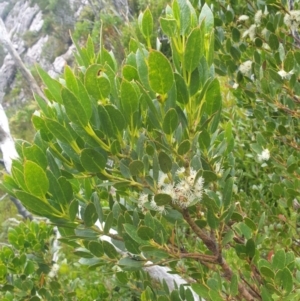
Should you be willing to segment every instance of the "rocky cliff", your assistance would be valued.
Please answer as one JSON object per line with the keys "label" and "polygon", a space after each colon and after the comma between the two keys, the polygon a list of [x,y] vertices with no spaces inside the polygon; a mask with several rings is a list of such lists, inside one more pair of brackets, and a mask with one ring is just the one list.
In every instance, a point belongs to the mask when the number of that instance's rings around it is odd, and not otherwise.
{"label": "rocky cliff", "polygon": [[[0,15],[5,25],[15,49],[20,55],[26,66],[34,72],[34,64],[38,64],[48,71],[50,75],[55,77],[63,71],[65,64],[70,63],[73,56],[72,52],[74,48],[68,32],[73,30],[76,23],[80,17],[82,11],[88,7],[94,12],[94,16],[108,5],[113,5],[114,12],[118,14],[123,18],[128,18],[129,9],[127,0],[122,0],[106,1],[78,0],[51,1],[45,0],[0,0]],[[26,88],[20,84],[20,76],[18,76],[17,69],[13,59],[7,52],[5,48],[0,43],[0,95],[6,94],[6,102],[10,101],[13,96],[19,102],[26,100]]]}

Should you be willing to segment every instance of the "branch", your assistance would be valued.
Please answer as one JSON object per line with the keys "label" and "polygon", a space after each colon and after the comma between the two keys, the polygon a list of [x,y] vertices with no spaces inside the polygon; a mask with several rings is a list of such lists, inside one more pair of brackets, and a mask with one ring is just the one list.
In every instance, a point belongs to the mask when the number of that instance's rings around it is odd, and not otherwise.
{"label": "branch", "polygon": [[[223,272],[223,276],[226,280],[230,282],[233,276],[233,272],[222,256],[222,252],[219,252],[219,249],[215,241],[206,233],[200,228],[197,225],[189,213],[187,208],[182,211],[183,216],[186,221],[190,226],[194,232],[203,242],[206,246],[213,254],[215,258],[214,264],[218,264],[222,268]],[[252,290],[248,290],[244,283],[238,283],[238,289],[241,295],[245,300],[250,301],[261,300],[261,297],[256,295]],[[208,260],[212,260],[211,256]]]}

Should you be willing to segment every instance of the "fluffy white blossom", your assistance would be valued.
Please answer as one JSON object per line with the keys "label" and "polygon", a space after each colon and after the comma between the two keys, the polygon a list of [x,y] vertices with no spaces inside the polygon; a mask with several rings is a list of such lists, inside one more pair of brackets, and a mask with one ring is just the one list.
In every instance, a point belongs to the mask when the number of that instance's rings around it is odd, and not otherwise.
{"label": "fluffy white blossom", "polygon": [[244,75],[249,75],[250,72],[252,67],[252,61],[250,60],[248,60],[244,62],[239,66],[239,71]]}
{"label": "fluffy white blossom", "polygon": [[284,19],[284,23],[292,30],[298,30],[300,23],[300,10],[291,10],[290,12],[285,15]]}
{"label": "fluffy white blossom", "polygon": [[261,154],[258,155],[258,161],[262,162],[263,161],[268,161],[270,158],[270,151],[268,149],[264,149]]}
{"label": "fluffy white blossom", "polygon": [[268,33],[269,32],[267,28],[265,28],[261,31],[261,35],[266,38]]}
{"label": "fluffy white blossom", "polygon": [[[183,168],[179,168],[176,173],[179,177],[179,181],[176,183],[171,183],[167,175],[161,174],[158,181],[157,192],[160,193],[167,194],[172,198],[172,203],[177,205],[182,208],[186,208],[195,201],[199,201],[202,199],[204,180],[201,176],[197,178],[197,171],[191,168],[188,172]],[[138,206],[143,212],[147,210],[146,206],[152,210],[162,213],[165,211],[165,206],[158,206],[155,201],[153,195],[149,196],[149,194],[141,193],[138,199]]]}
{"label": "fluffy white blossom", "polygon": [[262,10],[258,10],[255,15],[254,17],[254,21],[256,24],[260,24],[261,23],[262,15],[263,15]]}
{"label": "fluffy white blossom", "polygon": [[232,86],[233,89],[237,89],[239,86],[239,84],[238,83],[234,83]]}
{"label": "fluffy white blossom", "polygon": [[253,41],[255,39],[256,35],[256,29],[257,25],[256,24],[252,24],[249,28],[249,29],[244,32],[242,36],[244,38],[248,36],[249,36],[250,40]]}
{"label": "fluffy white blossom", "polygon": [[293,71],[287,72],[286,71],[282,69],[283,70],[281,70],[277,72],[282,78],[283,79],[290,79],[290,78],[293,73]]}
{"label": "fluffy white blossom", "polygon": [[58,264],[54,263],[52,266],[51,270],[48,275],[50,278],[55,278],[53,277],[57,276],[57,274],[59,270],[59,268],[60,268]]}
{"label": "fluffy white blossom", "polygon": [[141,193],[138,199],[138,206],[140,209],[144,209],[145,204],[148,202],[148,194],[142,193]]}
{"label": "fluffy white blossom", "polygon": [[245,15],[241,15],[238,19],[238,21],[245,21],[249,19],[249,16]]}

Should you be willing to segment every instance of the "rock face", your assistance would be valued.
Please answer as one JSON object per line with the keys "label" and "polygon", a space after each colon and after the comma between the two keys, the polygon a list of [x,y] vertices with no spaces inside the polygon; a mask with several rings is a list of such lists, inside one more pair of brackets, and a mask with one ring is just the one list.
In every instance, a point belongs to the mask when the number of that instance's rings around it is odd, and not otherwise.
{"label": "rock face", "polygon": [[[17,51],[29,69],[35,64],[41,65],[50,75],[54,77],[62,73],[65,65],[71,60],[73,56],[74,46],[66,44],[70,42],[68,39],[68,32],[57,31],[57,26],[65,22],[69,27],[74,25],[82,10],[85,6],[92,5],[91,9],[95,12],[104,8],[101,0],[97,5],[102,7],[95,6],[94,1],[82,0],[64,0],[61,5],[67,4],[71,13],[66,12],[62,9],[52,12],[57,24],[47,29],[47,17],[43,16],[43,12],[37,4],[32,5],[30,0],[5,0],[0,3],[0,16],[4,22],[5,26],[16,51]],[[18,84],[15,81],[17,70],[14,62],[11,56],[4,50],[5,55],[2,66],[0,64],[0,93],[6,93],[12,89]],[[127,0],[114,0],[109,4],[114,6],[114,11],[126,20],[129,12]],[[53,56],[58,48],[65,49],[65,53],[57,57]],[[20,93],[20,101],[24,100],[24,93]]]}

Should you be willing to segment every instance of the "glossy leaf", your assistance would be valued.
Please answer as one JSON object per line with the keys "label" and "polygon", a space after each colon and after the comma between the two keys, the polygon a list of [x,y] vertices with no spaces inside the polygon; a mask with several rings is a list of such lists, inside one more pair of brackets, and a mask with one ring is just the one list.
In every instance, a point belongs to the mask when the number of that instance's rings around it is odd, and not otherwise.
{"label": "glossy leaf", "polygon": [[84,149],[81,153],[80,159],[81,161],[82,166],[88,171],[91,172],[100,172],[105,168],[106,164],[106,160],[103,154],[100,153],[93,149]]}
{"label": "glossy leaf", "polygon": [[198,67],[200,60],[201,56],[205,54],[200,50],[204,48],[202,44],[204,43],[204,33],[200,31],[202,30],[198,27],[194,29],[193,30],[188,37],[185,48],[184,57],[184,65],[187,71],[191,73],[193,71]]}
{"label": "glossy leaf", "polygon": [[164,173],[168,173],[171,170],[172,166],[172,162],[171,158],[164,152],[162,150],[159,154],[158,158],[160,167],[161,169]]}
{"label": "glossy leaf", "polygon": [[163,123],[163,129],[165,133],[169,135],[173,133],[176,129],[178,126],[178,117],[177,113],[175,109],[172,108],[168,110],[164,118]]}
{"label": "glossy leaf", "polygon": [[164,95],[169,92],[173,85],[174,77],[171,65],[168,59],[161,53],[157,51],[152,50],[149,55],[148,61],[149,71],[149,84],[153,91],[159,94]]}
{"label": "glossy leaf", "polygon": [[214,24],[214,17],[212,12],[208,5],[205,3],[202,8],[200,13],[199,20],[199,24],[204,21],[205,23],[206,32],[210,32],[213,30]]}
{"label": "glossy leaf", "polygon": [[29,160],[25,162],[24,167],[24,179],[29,192],[38,197],[44,198],[49,188],[49,182],[46,175],[45,171],[37,164]]}
{"label": "glossy leaf", "polygon": [[61,94],[68,118],[73,122],[80,125],[85,126],[88,124],[88,117],[83,107],[74,94],[66,88],[63,88]]}
{"label": "glossy leaf", "polygon": [[96,222],[98,218],[97,212],[94,204],[93,203],[89,203],[86,207],[84,211],[84,215],[83,219],[86,227],[90,227],[94,225]]}

